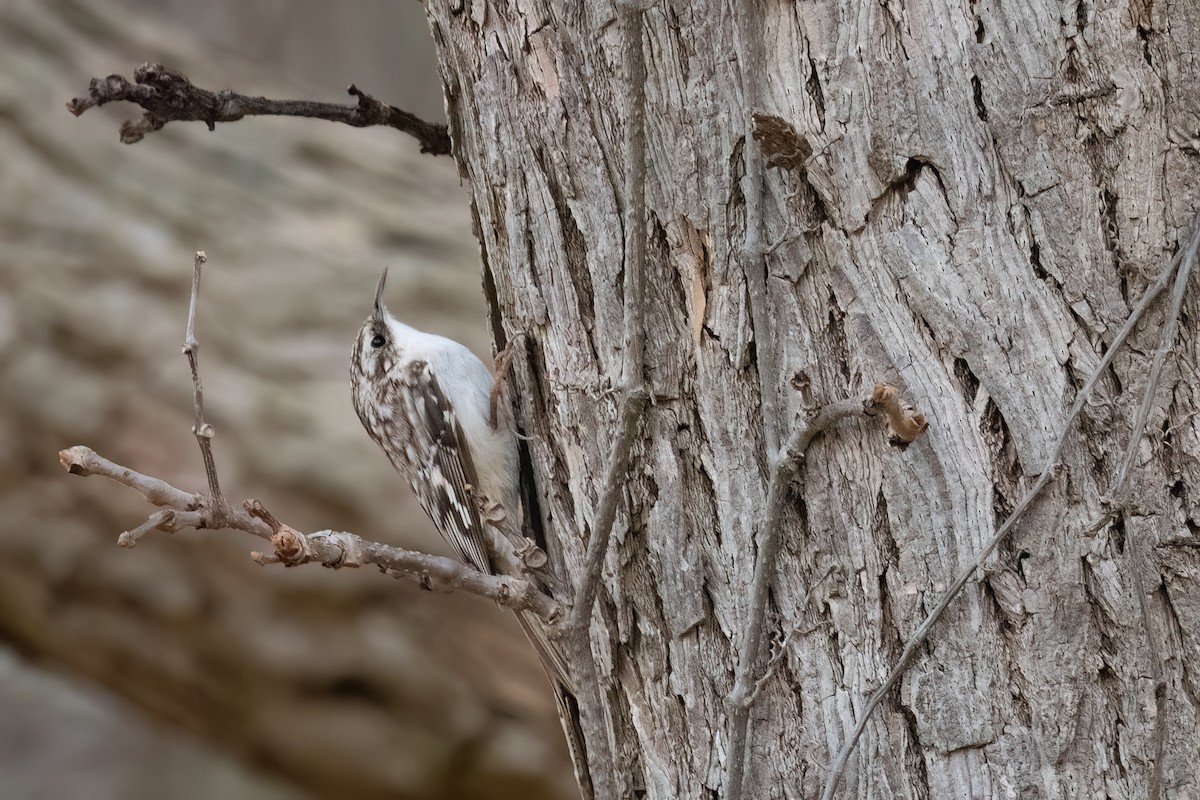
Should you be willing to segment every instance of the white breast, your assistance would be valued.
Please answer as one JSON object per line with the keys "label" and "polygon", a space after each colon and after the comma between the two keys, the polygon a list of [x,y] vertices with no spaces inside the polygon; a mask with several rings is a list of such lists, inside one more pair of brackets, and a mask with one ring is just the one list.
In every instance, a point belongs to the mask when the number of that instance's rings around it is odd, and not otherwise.
{"label": "white breast", "polygon": [[453,406],[472,458],[482,495],[504,505],[509,514],[520,514],[518,482],[519,470],[517,443],[512,417],[505,402],[501,402],[497,430],[490,426],[490,394],[494,381],[491,371],[478,357],[462,344],[441,336],[416,332],[404,354],[404,361],[423,360],[428,363],[442,390]]}

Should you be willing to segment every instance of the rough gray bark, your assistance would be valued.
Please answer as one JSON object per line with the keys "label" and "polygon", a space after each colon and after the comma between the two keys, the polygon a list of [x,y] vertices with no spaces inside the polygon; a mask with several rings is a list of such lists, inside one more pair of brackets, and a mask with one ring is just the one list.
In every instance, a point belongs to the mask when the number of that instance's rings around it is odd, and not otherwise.
{"label": "rough gray bark", "polygon": [[[880,379],[899,384],[932,423],[926,437],[899,453],[870,425],[852,422],[814,442],[801,469],[772,593],[771,638],[785,648],[752,711],[745,797],[813,797],[821,792],[829,763],[916,627],[1046,466],[1072,401],[1137,299],[1186,237],[1199,206],[1197,67],[1190,54],[1200,6],[1181,4],[824,4],[661,4],[646,10],[649,253],[648,376],[653,394],[606,567],[591,635],[624,791],[656,798],[726,796],[727,716],[768,474],[767,442],[781,440],[811,406],[863,394]],[[1132,501],[1093,531],[1128,440],[1164,315],[1158,305],[1105,375],[1048,491],[951,607],[896,691],[875,714],[848,768],[844,797],[1146,797],[1156,781],[1156,730],[1165,734],[1160,764],[1164,797],[1199,793],[1200,725],[1200,583],[1200,438],[1195,297],[1186,297],[1177,349],[1167,365],[1133,477]],[[471,189],[497,340],[528,332],[530,355],[518,391],[552,557],[572,580],[579,575],[616,417],[622,360],[622,57],[614,7],[598,1],[500,3],[426,3],[442,69],[455,152]],[[1154,675],[1161,671],[1166,696],[1156,711]],[[750,112],[760,113],[758,142],[748,138]],[[749,302],[764,281],[765,314]],[[758,183],[756,148],[771,167]]]}

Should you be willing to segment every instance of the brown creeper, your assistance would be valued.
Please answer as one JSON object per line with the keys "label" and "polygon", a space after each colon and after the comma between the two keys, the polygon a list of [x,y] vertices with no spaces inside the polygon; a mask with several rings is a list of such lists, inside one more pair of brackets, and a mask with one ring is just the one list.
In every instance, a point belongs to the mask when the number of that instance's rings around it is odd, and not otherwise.
{"label": "brown creeper", "polygon": [[[517,439],[511,414],[503,408],[497,413],[492,403],[493,373],[464,344],[417,330],[391,317],[381,301],[387,274],[385,269],[377,287],[373,312],[363,323],[353,348],[350,370],[354,406],[365,429],[412,488],[437,529],[461,559],[482,572],[523,576],[528,549],[515,546],[512,539],[533,545],[511,529],[511,520],[521,520]],[[551,676],[570,687],[567,671],[557,650],[549,642],[540,621],[525,614],[517,615]],[[510,529],[507,535],[499,527],[507,521]],[[481,514],[481,508],[489,508],[493,513]]]}

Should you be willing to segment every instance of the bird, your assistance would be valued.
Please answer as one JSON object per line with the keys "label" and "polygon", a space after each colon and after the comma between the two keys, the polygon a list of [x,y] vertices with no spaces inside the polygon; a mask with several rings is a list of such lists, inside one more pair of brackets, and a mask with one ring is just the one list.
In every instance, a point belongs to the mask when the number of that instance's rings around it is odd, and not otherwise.
{"label": "bird", "polygon": [[[420,331],[394,318],[382,302],[387,276],[386,268],[378,281],[372,312],[363,322],[352,348],[350,372],[354,408],[364,428],[408,483],[438,531],[460,560],[484,573],[530,578],[543,589],[547,578],[529,574],[529,565],[544,561],[544,553],[515,529],[522,521],[518,440],[511,408],[497,401],[502,382],[467,346],[446,337]],[[572,692],[570,673],[559,649],[550,640],[543,622],[531,612],[517,611],[518,619],[552,682]]]}

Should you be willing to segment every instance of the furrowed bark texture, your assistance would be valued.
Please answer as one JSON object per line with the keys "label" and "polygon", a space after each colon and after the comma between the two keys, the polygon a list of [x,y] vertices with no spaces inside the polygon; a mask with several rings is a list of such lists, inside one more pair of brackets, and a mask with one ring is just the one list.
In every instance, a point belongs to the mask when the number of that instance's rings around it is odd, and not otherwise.
{"label": "furrowed bark texture", "polygon": [[[804,411],[803,386],[817,404],[865,394],[876,380],[896,383],[931,422],[927,435],[903,451],[888,447],[878,426],[856,419],[822,435],[807,452],[789,509],[766,638],[787,648],[752,710],[744,797],[812,797],[820,794],[829,762],[915,628],[1044,467],[1074,396],[1145,287],[1186,237],[1198,208],[1197,69],[1188,39],[1200,24],[1197,4],[916,3],[755,4],[749,16],[730,5],[656,2],[646,12],[649,255],[648,376],[653,394],[606,567],[591,634],[625,790],[654,798],[725,796],[727,695],[733,683],[768,476],[763,426],[786,432]],[[1064,454],[1062,474],[947,613],[850,758],[841,797],[1145,797],[1155,769],[1152,643],[1162,655],[1165,690],[1164,796],[1199,794],[1200,516],[1196,298],[1190,293],[1134,476],[1133,503],[1115,523],[1087,532],[1122,456],[1162,321],[1161,303],[1118,357]],[[426,3],[443,73],[455,152],[470,183],[497,337],[529,331],[529,364],[519,372],[519,396],[552,554],[572,579],[578,577],[616,417],[622,354],[622,64],[614,7],[596,1],[495,3]],[[746,236],[745,162],[760,147],[768,166],[761,200],[768,314],[775,330],[755,334],[740,251]],[[739,25],[754,21],[763,70],[744,72],[737,61]],[[1146,554],[1144,624],[1129,538]],[[762,419],[762,385],[776,393],[780,419]],[[746,141],[746,115],[754,111],[760,141]],[[757,343],[776,344],[768,361]]]}

